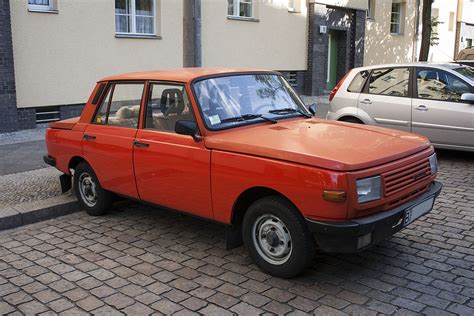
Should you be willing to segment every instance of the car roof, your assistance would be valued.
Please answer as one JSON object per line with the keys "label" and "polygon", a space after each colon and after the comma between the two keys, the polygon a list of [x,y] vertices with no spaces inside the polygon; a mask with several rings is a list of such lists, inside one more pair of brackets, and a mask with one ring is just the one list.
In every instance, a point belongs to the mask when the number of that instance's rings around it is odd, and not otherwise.
{"label": "car roof", "polygon": [[432,67],[438,68],[453,69],[461,67],[465,67],[467,66],[460,63],[454,62],[443,62],[445,63],[440,62],[436,63],[432,62],[414,62],[412,63],[406,63],[388,64],[384,64],[367,66],[356,68],[354,69],[361,69],[359,70],[368,69],[384,68],[397,67],[413,67],[417,66]]}
{"label": "car roof", "polygon": [[151,71],[133,72],[115,75],[106,77],[98,81],[133,80],[157,80],[181,82],[190,82],[201,77],[229,74],[233,74],[255,72],[267,72],[276,73],[275,71],[259,69],[233,68],[203,68],[198,67],[194,68],[182,68],[158,70]]}

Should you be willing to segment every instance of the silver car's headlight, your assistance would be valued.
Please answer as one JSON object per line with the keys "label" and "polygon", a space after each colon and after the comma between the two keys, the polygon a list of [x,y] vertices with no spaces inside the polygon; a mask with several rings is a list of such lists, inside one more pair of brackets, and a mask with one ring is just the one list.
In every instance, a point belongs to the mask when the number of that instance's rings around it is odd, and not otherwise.
{"label": "silver car's headlight", "polygon": [[431,170],[431,174],[433,175],[437,173],[438,169],[437,157],[436,154],[434,154],[429,157],[429,161]]}
{"label": "silver car's headlight", "polygon": [[357,188],[358,200],[359,204],[375,200],[380,199],[382,195],[381,180],[381,176],[376,176],[374,177],[360,179],[356,181]]}

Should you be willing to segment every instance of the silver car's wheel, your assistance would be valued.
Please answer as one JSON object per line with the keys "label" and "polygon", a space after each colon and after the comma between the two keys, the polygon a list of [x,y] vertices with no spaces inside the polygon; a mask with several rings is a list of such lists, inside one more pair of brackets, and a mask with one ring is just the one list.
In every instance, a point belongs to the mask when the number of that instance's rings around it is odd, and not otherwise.
{"label": "silver car's wheel", "polygon": [[276,216],[268,214],[266,214],[257,218],[252,227],[254,247],[262,258],[269,263],[273,265],[281,265],[288,261],[292,252],[292,241],[290,233],[283,221]]}
{"label": "silver car's wheel", "polygon": [[86,205],[90,207],[94,207],[96,205],[97,201],[97,187],[93,177],[88,173],[85,172],[80,175],[79,180],[79,189],[80,195],[83,201]]}

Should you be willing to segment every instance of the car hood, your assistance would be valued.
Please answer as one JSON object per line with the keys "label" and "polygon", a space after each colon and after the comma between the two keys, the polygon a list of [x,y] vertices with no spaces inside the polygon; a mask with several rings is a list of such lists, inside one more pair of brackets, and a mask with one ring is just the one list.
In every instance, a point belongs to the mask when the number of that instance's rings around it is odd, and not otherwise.
{"label": "car hood", "polygon": [[296,119],[280,120],[278,124],[271,124],[265,123],[236,128],[214,133],[206,136],[204,140],[206,147],[211,149],[271,158],[340,171],[354,171],[386,163],[422,151],[430,146],[428,139],[422,136],[390,129],[313,118],[311,119]]}

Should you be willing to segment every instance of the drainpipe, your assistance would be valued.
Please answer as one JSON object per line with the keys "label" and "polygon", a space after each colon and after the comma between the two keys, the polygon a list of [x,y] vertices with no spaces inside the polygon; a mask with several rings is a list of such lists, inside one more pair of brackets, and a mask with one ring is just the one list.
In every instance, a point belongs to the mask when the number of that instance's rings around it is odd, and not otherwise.
{"label": "drainpipe", "polygon": [[194,66],[197,67],[202,67],[202,31],[201,8],[201,0],[194,0]]}
{"label": "drainpipe", "polygon": [[201,30],[202,26],[201,17],[201,0],[183,0],[183,67],[200,67],[202,64],[202,52],[201,39],[202,35]]}

